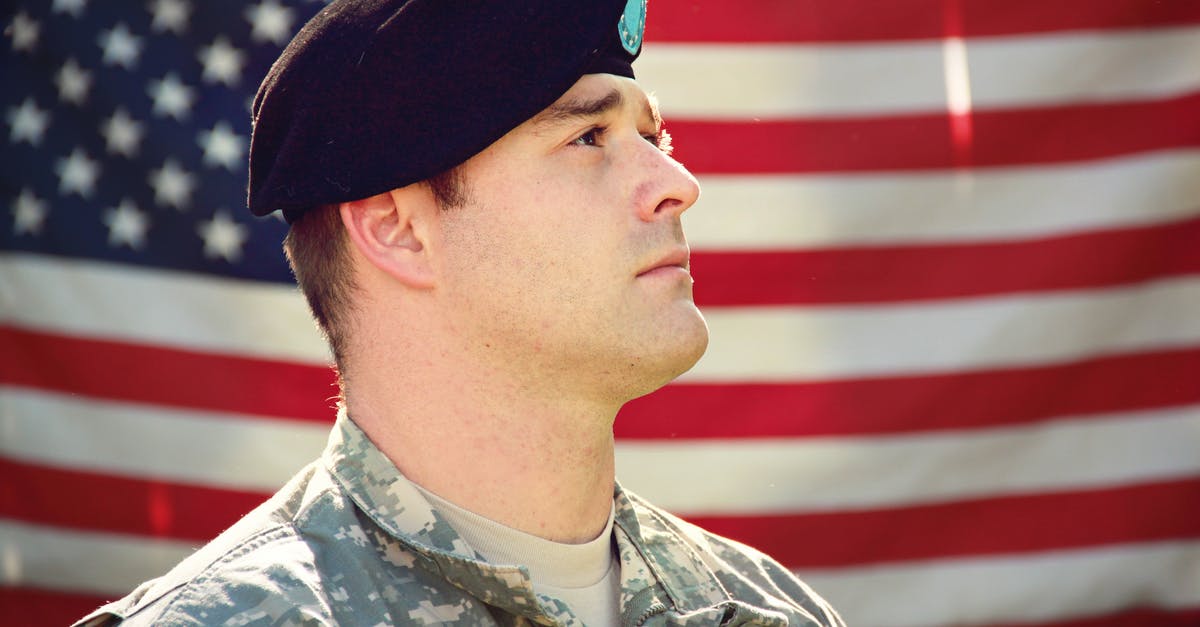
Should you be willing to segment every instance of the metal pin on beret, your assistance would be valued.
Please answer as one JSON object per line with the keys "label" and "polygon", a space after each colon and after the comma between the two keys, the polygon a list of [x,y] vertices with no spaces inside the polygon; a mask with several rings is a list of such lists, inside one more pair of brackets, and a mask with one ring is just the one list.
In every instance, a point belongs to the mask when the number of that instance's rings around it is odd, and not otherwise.
{"label": "metal pin on beret", "polygon": [[585,73],[609,73],[633,78],[632,62],[640,52],[647,0],[335,0],[303,27],[274,64],[259,89],[253,107],[248,206],[256,216],[281,210],[289,224],[312,207],[367,197],[429,178],[465,161],[558,99]]}

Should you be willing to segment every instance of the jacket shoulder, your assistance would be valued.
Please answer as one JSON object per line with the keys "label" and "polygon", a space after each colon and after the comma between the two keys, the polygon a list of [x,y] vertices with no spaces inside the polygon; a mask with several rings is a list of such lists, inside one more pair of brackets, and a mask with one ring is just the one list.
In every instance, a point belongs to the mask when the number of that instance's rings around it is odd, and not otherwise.
{"label": "jacket shoulder", "polygon": [[76,624],[80,627],[95,627],[120,624],[125,627],[157,625],[183,626],[223,624],[320,625],[405,625],[468,616],[487,618],[487,610],[433,571],[409,549],[372,524],[343,493],[327,491],[314,497],[310,491],[303,509],[294,516],[268,517],[273,524],[253,526],[224,540],[237,526],[162,577],[147,583],[121,601],[105,607]]}
{"label": "jacket shoulder", "polygon": [[258,613],[269,617],[282,611],[271,607],[271,603],[286,602],[301,608],[320,606],[312,590],[317,548],[308,541],[302,528],[314,511],[338,509],[337,496],[321,488],[320,471],[311,466],[292,479],[286,487],[213,540],[183,560],[163,576],[145,582],[124,598],[100,608],[77,623],[76,627],[93,627],[116,624],[133,625],[153,624],[180,625],[224,623],[220,617],[226,614]]}
{"label": "jacket shoulder", "polygon": [[203,565],[195,565],[196,559],[207,547],[178,565],[164,576],[145,582],[126,597],[103,607],[76,623],[77,627],[160,625],[175,626],[221,624],[236,616],[270,618],[270,625],[294,615],[318,619],[321,605],[312,582],[313,562],[306,554],[305,544],[291,525],[283,525],[264,530]]}

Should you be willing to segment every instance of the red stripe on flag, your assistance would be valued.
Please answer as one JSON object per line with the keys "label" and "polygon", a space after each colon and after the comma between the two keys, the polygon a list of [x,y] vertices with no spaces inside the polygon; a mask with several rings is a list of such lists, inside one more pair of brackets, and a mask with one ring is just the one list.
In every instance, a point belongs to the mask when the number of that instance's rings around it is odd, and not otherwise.
{"label": "red stripe on flag", "polygon": [[28,627],[70,625],[99,607],[115,599],[89,594],[47,590],[30,587],[0,586],[0,625],[18,625]]}
{"label": "red stripe on flag", "polygon": [[926,39],[959,36],[1009,35],[1070,30],[1091,30],[1186,25],[1200,22],[1200,4],[1192,2],[1147,2],[1143,0],[1010,0],[1002,3],[989,0],[909,0],[903,3],[892,0],[756,0],[752,2],[703,2],[699,0],[653,0],[646,26],[646,40],[666,42],[741,43],[847,42]]}
{"label": "red stripe on flag", "polygon": [[972,143],[961,147],[954,143],[951,126],[955,123],[948,112],[873,117],[764,120],[755,122],[672,119],[668,123],[678,159],[695,173],[746,174],[914,170],[1082,161],[1164,149],[1200,146],[1200,92],[1164,100],[975,111],[968,114],[972,131]]}
{"label": "red stripe on flag", "polygon": [[314,421],[331,424],[335,415],[330,398],[337,394],[332,369],[273,360],[256,359],[94,339],[74,338],[0,325],[0,344],[6,347],[0,357],[0,382],[21,386],[68,392],[92,397]]}
{"label": "red stripe on flag", "polygon": [[1200,403],[1200,385],[1196,385],[1196,373],[1200,372],[1200,347],[1101,357],[1048,366],[900,377],[772,384],[675,384],[627,403],[614,425],[619,439],[706,439],[862,435],[967,429],[1030,423],[1065,416],[1080,416],[1181,406]]}
{"label": "red stripe on flag", "polygon": [[1164,277],[1200,273],[1200,217],[1174,223],[1078,234],[1018,242],[871,247],[772,252],[698,252],[691,256],[697,304],[723,306],[891,302],[1113,286]]}
{"label": "red stripe on flag", "polygon": [[[784,437],[901,433],[1028,423],[1055,417],[1181,406],[1200,402],[1200,390],[1192,374],[1200,371],[1200,346],[1095,358],[1046,366],[910,376],[787,383],[674,384],[626,404],[615,424],[616,436],[622,439]],[[17,349],[0,352],[0,383],[123,401],[223,412],[235,412],[329,423],[333,413],[315,390],[326,389],[332,374],[322,368],[295,366],[283,370],[278,363],[52,335],[0,327],[0,344]],[[38,358],[64,359],[55,367],[38,366]],[[118,368],[80,368],[79,363],[118,364]],[[196,394],[196,380],[203,380],[203,394]],[[957,409],[964,406],[973,408],[968,414]]]}
{"label": "red stripe on flag", "polygon": [[146,477],[130,478],[77,470],[69,470],[31,464],[0,458],[0,473],[10,485],[10,489],[0,492],[0,516],[38,524],[115,533],[205,541],[211,539],[270,496],[266,494],[188,485]]}
{"label": "red stripe on flag", "polygon": [[[982,556],[1200,537],[1200,477],[1093,490],[1002,497],[862,511],[796,514],[732,516],[688,516],[689,520],[710,531],[756,547],[792,569],[840,567],[961,556]],[[837,541],[798,542],[796,538],[837,539]]]}

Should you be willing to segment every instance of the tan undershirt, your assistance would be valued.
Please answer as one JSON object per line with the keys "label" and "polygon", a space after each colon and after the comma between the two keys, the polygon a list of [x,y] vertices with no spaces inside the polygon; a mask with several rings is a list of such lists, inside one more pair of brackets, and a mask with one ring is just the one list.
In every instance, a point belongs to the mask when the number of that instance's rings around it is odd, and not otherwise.
{"label": "tan undershirt", "polygon": [[605,528],[596,539],[582,544],[568,544],[555,542],[511,528],[464,509],[418,486],[421,492],[464,540],[491,564],[522,565],[528,569],[535,592],[561,600],[588,626],[597,627],[617,624],[620,586],[619,568],[612,534],[614,517],[611,511]]}

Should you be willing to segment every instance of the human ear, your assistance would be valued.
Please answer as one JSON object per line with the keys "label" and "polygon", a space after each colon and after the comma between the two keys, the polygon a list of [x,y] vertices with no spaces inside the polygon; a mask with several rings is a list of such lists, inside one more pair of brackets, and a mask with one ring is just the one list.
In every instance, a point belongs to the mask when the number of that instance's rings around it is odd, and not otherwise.
{"label": "human ear", "polygon": [[433,286],[434,280],[428,246],[430,211],[436,211],[436,204],[423,185],[415,184],[363,199],[340,203],[339,210],[342,221],[354,246],[369,263],[396,280],[412,288],[423,289]]}

